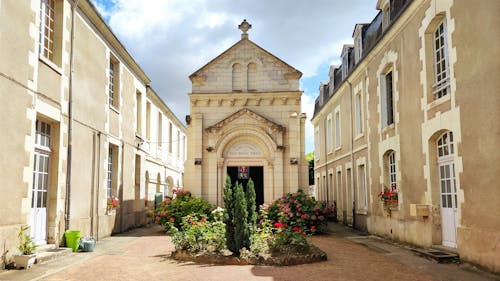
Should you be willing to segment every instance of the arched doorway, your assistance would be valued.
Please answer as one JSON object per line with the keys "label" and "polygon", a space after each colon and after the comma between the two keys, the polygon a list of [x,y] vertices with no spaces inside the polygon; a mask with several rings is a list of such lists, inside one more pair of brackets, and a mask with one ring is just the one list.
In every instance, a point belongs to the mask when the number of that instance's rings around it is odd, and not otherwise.
{"label": "arched doorway", "polygon": [[456,239],[457,219],[457,197],[456,182],[454,158],[454,151],[453,134],[451,131],[447,131],[440,136],[437,141],[437,152],[438,172],[440,196],[441,208],[442,232],[442,245],[455,248],[457,247]]}
{"label": "arched doorway", "polygon": [[[265,147],[263,148],[261,144],[252,140],[242,138],[229,143],[224,154],[224,166],[223,170],[226,175],[230,177],[233,187],[238,182],[242,184],[245,191],[249,180],[252,179],[256,195],[256,206],[262,205],[265,201],[265,196],[264,171],[268,169],[268,162],[266,159]],[[272,188],[270,185],[268,188]]]}
{"label": "arched doorway", "polygon": [[172,194],[171,193],[174,187],[174,181],[172,177],[170,176],[169,175],[166,179],[166,185],[165,189],[164,194],[165,195],[171,196]]}

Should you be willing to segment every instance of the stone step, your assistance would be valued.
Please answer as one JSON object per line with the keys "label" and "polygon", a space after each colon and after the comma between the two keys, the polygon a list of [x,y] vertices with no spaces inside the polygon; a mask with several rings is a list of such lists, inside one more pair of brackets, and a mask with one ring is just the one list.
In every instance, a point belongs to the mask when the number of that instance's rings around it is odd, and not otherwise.
{"label": "stone step", "polygon": [[38,246],[35,252],[36,256],[36,261],[35,263],[39,264],[68,254],[72,252],[71,248],[68,248],[58,247],[54,244],[48,244],[46,245]]}
{"label": "stone step", "polygon": [[440,248],[440,249],[429,248],[425,249],[419,248],[414,248],[411,250],[421,256],[437,261],[439,263],[450,263],[459,262],[459,256],[455,253],[448,251],[445,249]]}

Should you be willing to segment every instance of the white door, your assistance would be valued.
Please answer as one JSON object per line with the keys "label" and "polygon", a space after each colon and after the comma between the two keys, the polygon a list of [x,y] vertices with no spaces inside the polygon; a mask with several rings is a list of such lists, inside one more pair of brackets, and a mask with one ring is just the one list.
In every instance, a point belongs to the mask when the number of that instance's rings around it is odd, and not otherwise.
{"label": "white door", "polygon": [[30,224],[31,228],[30,233],[33,240],[38,245],[46,244],[47,199],[49,168],[49,155],[41,152],[35,152],[33,179],[32,198],[31,211]]}
{"label": "white door", "polygon": [[456,248],[457,247],[456,238],[456,231],[458,223],[457,218],[457,199],[456,184],[455,169],[453,159],[453,155],[454,151],[453,146],[453,136],[452,132],[447,132],[438,139],[438,155],[439,177],[439,182],[441,206],[442,230],[442,243],[444,246]]}
{"label": "white door", "polygon": [[39,245],[46,244],[47,222],[47,200],[49,181],[49,171],[51,139],[51,127],[48,123],[38,120],[37,119],[36,124],[35,150],[34,161],[32,195],[30,222],[30,235],[35,243]]}

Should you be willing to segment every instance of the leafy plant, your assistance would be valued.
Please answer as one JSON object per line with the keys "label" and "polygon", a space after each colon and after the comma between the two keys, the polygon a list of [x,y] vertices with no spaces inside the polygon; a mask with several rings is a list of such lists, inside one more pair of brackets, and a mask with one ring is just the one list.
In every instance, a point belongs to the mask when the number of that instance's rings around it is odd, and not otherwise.
{"label": "leafy plant", "polygon": [[[178,229],[172,226],[169,231],[172,236],[172,240],[177,250],[184,250],[191,253],[207,252],[212,253],[220,253],[226,248],[225,231],[225,224],[220,220],[209,222],[205,216],[198,214],[194,215],[189,215],[183,218],[180,229]],[[220,219],[222,216],[215,216]]]}
{"label": "leafy plant", "polygon": [[34,243],[29,235],[29,234],[24,233],[31,227],[27,225],[23,226],[21,226],[19,231],[18,234],[19,243],[18,250],[24,255],[31,255],[37,247],[38,246]]}
{"label": "leafy plant", "polygon": [[194,215],[200,218],[204,216],[209,219],[212,219],[212,211],[216,208],[206,201],[200,198],[194,198],[190,196],[180,196],[175,199],[172,199],[168,197],[165,198],[165,201],[161,202],[155,211],[155,223],[165,226],[167,231],[171,226],[178,228],[180,228],[182,222],[182,218],[190,215]]}
{"label": "leafy plant", "polygon": [[280,198],[268,205],[263,205],[262,211],[267,215],[272,224],[277,223],[278,222],[291,228],[298,227],[308,233],[322,232],[326,230],[327,220],[333,213],[333,206],[329,205],[325,202],[316,201],[315,198],[305,193],[300,188],[297,192],[284,195]]}

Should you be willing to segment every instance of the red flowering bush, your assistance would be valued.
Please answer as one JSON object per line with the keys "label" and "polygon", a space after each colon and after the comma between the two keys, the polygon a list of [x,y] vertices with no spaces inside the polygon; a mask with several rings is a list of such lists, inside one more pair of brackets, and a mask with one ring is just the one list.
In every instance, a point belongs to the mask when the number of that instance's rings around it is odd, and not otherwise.
{"label": "red flowering bush", "polygon": [[212,219],[212,211],[216,208],[206,201],[200,198],[195,198],[191,197],[189,192],[183,192],[184,196],[179,196],[173,200],[170,197],[166,196],[164,201],[160,203],[155,211],[155,223],[162,225],[168,230],[172,226],[179,228],[182,222],[182,218],[189,215],[198,216],[201,220],[201,216],[205,216],[207,218]]}
{"label": "red flowering bush", "polygon": [[188,197],[191,197],[191,193],[187,190],[181,189],[175,189],[175,187],[172,191],[173,195],[174,193],[174,198],[182,200]]}
{"label": "red flowering bush", "polygon": [[[315,198],[305,193],[300,188],[297,192],[284,195],[280,198],[268,205],[263,205],[261,209],[267,216],[271,223],[276,228],[282,228],[283,225],[294,230],[299,229],[305,233],[309,233],[322,232],[326,230],[327,220],[333,213],[333,205],[329,205],[325,202],[316,201]],[[277,227],[277,223],[282,226]]]}

